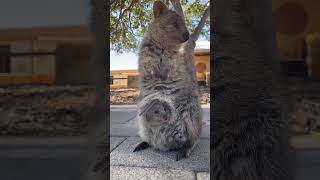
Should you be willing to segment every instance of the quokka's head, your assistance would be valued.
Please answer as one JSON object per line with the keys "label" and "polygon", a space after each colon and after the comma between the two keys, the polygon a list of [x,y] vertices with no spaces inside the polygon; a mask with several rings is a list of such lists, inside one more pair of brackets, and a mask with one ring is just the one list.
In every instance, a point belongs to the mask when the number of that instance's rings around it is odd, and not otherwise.
{"label": "quokka's head", "polygon": [[153,6],[153,10],[154,18],[153,22],[151,22],[149,26],[149,30],[151,33],[152,38],[156,40],[158,42],[164,44],[181,44],[185,42],[189,39],[189,33],[184,21],[181,16],[176,13],[175,11],[168,9],[168,8],[164,3],[160,1],[156,1]]}

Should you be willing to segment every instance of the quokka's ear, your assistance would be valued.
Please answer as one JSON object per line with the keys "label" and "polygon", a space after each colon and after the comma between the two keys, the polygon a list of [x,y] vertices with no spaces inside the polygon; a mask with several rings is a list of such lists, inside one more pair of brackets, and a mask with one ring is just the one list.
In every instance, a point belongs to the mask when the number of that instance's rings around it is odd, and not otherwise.
{"label": "quokka's ear", "polygon": [[153,9],[154,17],[157,18],[164,14],[168,9],[166,5],[161,1],[155,1],[153,5]]}

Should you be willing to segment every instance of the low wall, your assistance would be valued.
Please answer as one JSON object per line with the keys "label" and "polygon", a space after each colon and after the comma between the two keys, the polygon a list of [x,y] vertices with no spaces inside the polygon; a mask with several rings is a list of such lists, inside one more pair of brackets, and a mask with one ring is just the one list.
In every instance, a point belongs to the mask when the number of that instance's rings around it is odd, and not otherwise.
{"label": "low wall", "polygon": [[95,94],[94,87],[82,86],[23,86],[25,87],[7,88],[0,88],[0,119],[0,135],[5,136],[73,136],[86,134],[88,122],[93,120],[90,114],[94,108]]}
{"label": "low wall", "polygon": [[0,74],[0,85],[1,87],[8,86],[24,85],[37,84],[47,84],[49,85],[54,84],[55,80],[55,79],[54,75],[30,75],[20,74],[22,75],[16,74]]}
{"label": "low wall", "polygon": [[311,134],[314,132],[320,132],[320,82],[312,81],[305,81],[301,80],[299,81],[291,82],[290,101],[290,112],[289,121],[291,132],[294,134]]}

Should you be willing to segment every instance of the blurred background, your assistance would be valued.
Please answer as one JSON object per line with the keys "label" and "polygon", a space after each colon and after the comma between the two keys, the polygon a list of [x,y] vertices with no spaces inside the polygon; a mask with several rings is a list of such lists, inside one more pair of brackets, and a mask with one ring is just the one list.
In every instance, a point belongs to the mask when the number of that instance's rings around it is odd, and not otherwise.
{"label": "blurred background", "polygon": [[[15,0],[7,0],[1,5],[0,26],[0,105],[0,117],[2,118],[0,122],[0,135],[52,136],[57,136],[61,135],[65,136],[82,135],[86,132],[86,125],[88,120],[85,116],[90,110],[94,103],[94,98],[93,79],[90,62],[91,44],[90,35],[86,26],[86,18],[85,9],[87,4],[83,1],[70,0],[66,1],[60,0],[52,2],[46,2],[38,0],[33,0],[26,2],[22,2]],[[12,13],[16,11],[20,13]]]}
{"label": "blurred background", "polygon": [[282,69],[287,78],[290,98],[290,121],[291,131],[293,135],[310,135],[317,138],[319,142],[320,122],[320,22],[319,24],[320,13],[317,7],[320,7],[320,1],[308,0],[273,0],[273,12],[276,23],[278,44]]}
{"label": "blurred background", "polygon": [[31,0],[26,1],[12,0],[3,0],[0,4],[0,155],[0,179],[57,179],[61,180],[68,179],[86,179],[87,163],[88,156],[86,134],[87,136],[88,123],[92,118],[92,112],[95,107],[95,87],[91,61],[91,51],[92,43],[91,36],[87,28],[88,18],[89,1],[69,0],[57,0],[53,1]]}

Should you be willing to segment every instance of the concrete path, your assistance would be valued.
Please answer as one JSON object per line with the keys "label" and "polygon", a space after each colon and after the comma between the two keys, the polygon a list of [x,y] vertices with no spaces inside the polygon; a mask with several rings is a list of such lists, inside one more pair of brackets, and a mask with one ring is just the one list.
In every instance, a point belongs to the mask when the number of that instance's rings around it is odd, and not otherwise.
{"label": "concrete path", "polygon": [[[209,180],[209,173],[210,165],[209,158],[210,152],[209,148],[210,134],[209,128],[210,124],[210,111],[209,106],[203,106],[204,123],[204,127],[202,135],[198,145],[195,149],[190,158],[177,162],[173,160],[173,154],[160,152],[150,149],[134,153],[132,151],[136,143],[140,140],[137,133],[138,129],[136,115],[136,106],[132,105],[130,106],[111,106],[111,114],[110,118],[111,122],[111,152],[110,156],[111,174],[111,180],[118,180],[126,179],[131,180],[156,179],[165,180],[169,179],[194,180]],[[291,138],[291,144],[296,150],[296,160],[295,171],[297,180],[318,180],[320,176],[320,140],[307,136],[299,136]]]}
{"label": "concrete path", "polygon": [[87,143],[84,137],[74,138],[13,138],[8,137],[4,138],[0,138],[0,179],[3,180],[84,180],[87,178],[84,174],[87,170]]}
{"label": "concrete path", "polygon": [[111,180],[120,180],[124,179],[131,180],[148,179],[167,180],[171,179],[182,180],[205,180],[209,179],[210,159],[210,146],[209,148],[210,140],[210,117],[209,106],[203,106],[203,129],[201,137],[198,143],[190,157],[186,159],[183,159],[177,162],[174,158],[175,152],[163,152],[154,150],[150,148],[145,150],[133,153],[132,151],[135,145],[140,141],[140,137],[138,135],[138,126],[136,116],[136,106],[111,106],[111,111],[110,118],[111,124],[110,128],[111,142],[110,150]]}
{"label": "concrete path", "polygon": [[[133,146],[140,140],[137,133],[138,130],[135,117],[136,113],[135,106],[129,107],[111,107],[111,128],[110,161],[111,179],[116,180],[144,180],[148,179],[161,180],[167,180],[171,179],[180,180],[209,180],[209,156],[210,152],[209,147],[209,118],[209,107],[203,107],[204,117],[204,129],[200,140],[190,158],[181,160],[177,162],[173,160],[173,153],[165,153],[149,149],[140,152],[132,153]],[[86,180],[84,173],[87,169],[87,143],[85,137],[71,138],[7,138],[0,138],[0,180]],[[308,136],[299,136],[292,138],[291,143],[295,147],[297,152],[295,169],[297,180],[318,180],[320,176],[320,140],[312,138]]]}

